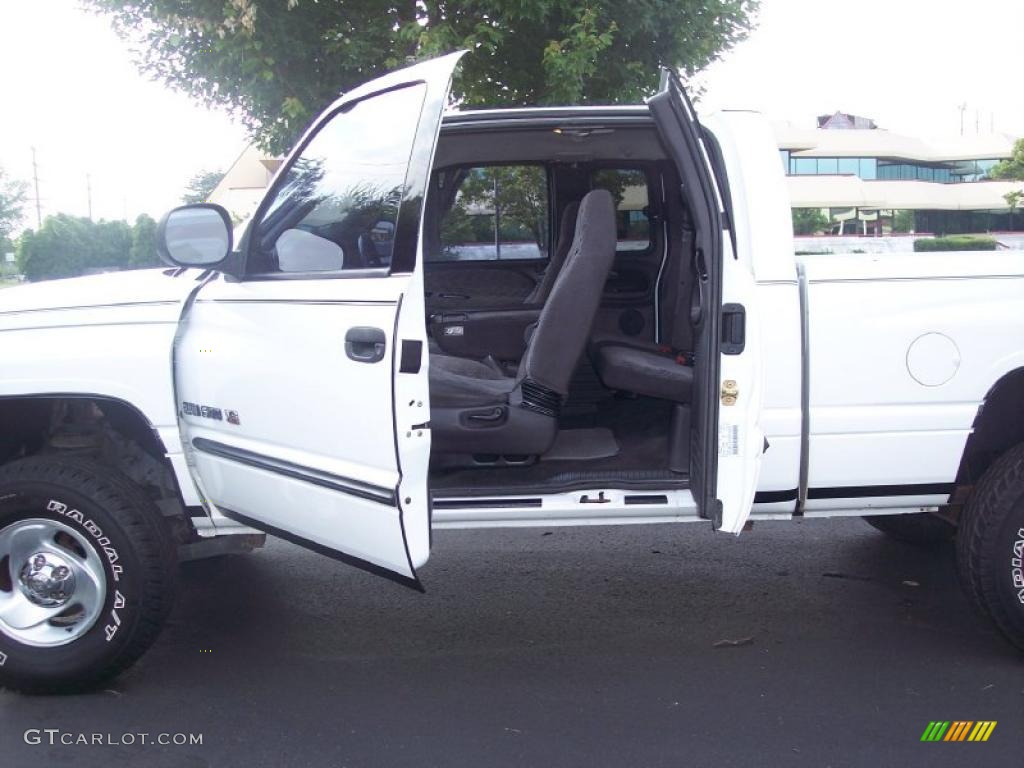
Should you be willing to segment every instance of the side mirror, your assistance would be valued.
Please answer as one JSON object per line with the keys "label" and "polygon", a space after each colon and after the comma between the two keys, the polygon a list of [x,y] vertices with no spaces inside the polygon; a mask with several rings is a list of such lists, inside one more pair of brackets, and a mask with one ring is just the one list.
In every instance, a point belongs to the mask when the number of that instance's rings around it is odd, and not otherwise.
{"label": "side mirror", "polygon": [[229,213],[221,206],[209,203],[200,203],[176,208],[165,215],[159,224],[157,232],[157,249],[162,260],[172,266],[211,269],[218,268],[231,253],[233,245],[232,223]]}

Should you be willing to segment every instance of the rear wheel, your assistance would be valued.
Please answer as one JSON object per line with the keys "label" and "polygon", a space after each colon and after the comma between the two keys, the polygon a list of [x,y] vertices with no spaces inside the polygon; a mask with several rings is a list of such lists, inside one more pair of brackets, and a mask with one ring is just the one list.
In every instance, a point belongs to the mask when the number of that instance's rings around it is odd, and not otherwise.
{"label": "rear wheel", "polygon": [[994,621],[998,628],[1017,648],[1024,651],[1024,443],[1009,450],[989,467],[974,490],[964,509],[957,541],[957,560],[961,582],[974,604]]}
{"label": "rear wheel", "polygon": [[0,685],[22,691],[43,692],[85,689],[115,675],[133,663],[154,641],[173,601],[176,566],[174,545],[163,518],[143,492],[120,473],[92,462],[56,457],[33,457],[0,467]]}
{"label": "rear wheel", "polygon": [[913,514],[878,515],[863,517],[868,524],[897,540],[921,546],[934,546],[952,541],[956,535],[957,527],[943,518],[930,513],[917,513]]}

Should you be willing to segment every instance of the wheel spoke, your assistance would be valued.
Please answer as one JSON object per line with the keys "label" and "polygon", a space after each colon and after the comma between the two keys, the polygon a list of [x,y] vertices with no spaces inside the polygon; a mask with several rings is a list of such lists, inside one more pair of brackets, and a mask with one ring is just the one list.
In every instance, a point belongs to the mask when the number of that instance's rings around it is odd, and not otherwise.
{"label": "wheel spoke", "polygon": [[17,583],[20,569],[32,554],[43,548],[46,537],[44,525],[25,525],[13,527],[0,536],[0,556],[9,555],[9,567],[12,583]]}
{"label": "wheel spoke", "polygon": [[64,610],[64,606],[42,606],[32,603],[19,592],[16,587],[11,596],[0,602],[0,622],[15,630],[25,630],[39,625],[52,618]]}
{"label": "wheel spoke", "polygon": [[80,554],[76,549],[60,546],[51,541],[45,543],[48,550],[68,558],[74,563],[76,572],[80,569],[84,569],[92,580],[102,579],[103,565],[102,561],[93,548],[82,543],[82,541],[76,538],[77,543],[85,550],[85,555]]}
{"label": "wheel spoke", "polygon": [[74,593],[67,605],[79,604],[83,608],[85,613],[89,614],[96,610],[97,603],[102,601],[105,593],[102,577],[93,573],[91,569],[84,567],[77,562],[73,568],[75,576],[75,588]]}

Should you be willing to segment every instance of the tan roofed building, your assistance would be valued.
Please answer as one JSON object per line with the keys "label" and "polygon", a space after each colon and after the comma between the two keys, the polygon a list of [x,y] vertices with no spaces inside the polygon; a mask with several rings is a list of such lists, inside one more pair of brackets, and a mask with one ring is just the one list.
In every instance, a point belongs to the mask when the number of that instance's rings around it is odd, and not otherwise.
{"label": "tan roofed building", "polygon": [[782,163],[788,179],[792,207],[820,209],[829,216],[834,234],[877,234],[892,232],[896,211],[906,211],[903,222],[913,221],[913,231],[942,234],[1018,230],[1024,229],[1024,214],[1011,221],[1005,194],[1024,187],[1024,183],[991,180],[987,174],[999,161],[1012,155],[1014,137],[993,133],[930,141],[863,126],[875,124],[869,119],[839,114],[819,119],[820,128],[804,129],[788,124],[774,125]]}

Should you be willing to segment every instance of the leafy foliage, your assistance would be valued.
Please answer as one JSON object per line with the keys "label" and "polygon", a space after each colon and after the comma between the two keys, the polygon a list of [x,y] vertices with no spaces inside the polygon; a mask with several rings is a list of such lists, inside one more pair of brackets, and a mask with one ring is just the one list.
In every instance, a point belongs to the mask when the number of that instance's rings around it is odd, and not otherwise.
{"label": "leafy foliage", "polygon": [[[88,218],[57,214],[46,218],[38,231],[28,230],[19,239],[17,250],[17,261],[20,271],[28,280],[38,280],[69,277],[95,272],[156,265],[155,250],[155,223],[152,218],[144,215],[139,217],[134,228],[125,221],[104,221],[94,222]],[[143,244],[149,242],[148,251]]]}
{"label": "leafy foliage", "polygon": [[992,237],[976,235],[953,235],[944,237],[918,239],[914,241],[914,252],[961,251],[994,251],[997,247],[996,240]]}
{"label": "leafy foliage", "polygon": [[223,172],[217,171],[203,170],[192,176],[189,182],[181,201],[187,204],[191,204],[205,202],[224,176]]}
{"label": "leafy foliage", "polygon": [[455,258],[455,247],[470,243],[511,243],[534,242],[542,254],[547,247],[548,208],[547,197],[547,182],[544,167],[536,165],[490,166],[449,172],[444,179],[445,185],[454,185],[451,192],[456,194],[444,216],[440,234],[443,253],[447,258]]}
{"label": "leafy foliage", "polygon": [[1014,214],[1024,200],[1024,190],[1015,190],[1004,194],[1002,198],[1006,201],[1009,211],[1009,227],[1012,231],[1014,227]]}
{"label": "leafy foliage", "polygon": [[128,263],[128,268],[143,268],[160,266],[161,262],[156,248],[157,222],[147,214],[141,214],[136,219],[132,232]]}
{"label": "leafy foliage", "polygon": [[0,260],[7,251],[12,233],[22,219],[27,192],[27,183],[11,178],[1,166],[0,168]]}
{"label": "leafy foliage", "polygon": [[1011,157],[1002,160],[991,169],[988,174],[989,178],[993,179],[1010,180],[1024,180],[1024,139],[1020,139],[1016,141]]}
{"label": "leafy foliage", "polygon": [[829,227],[830,223],[829,219],[824,215],[820,209],[814,208],[792,208],[792,215],[794,235],[807,235],[820,233]]}
{"label": "leafy foliage", "polygon": [[397,3],[369,0],[84,0],[86,5],[110,16],[117,31],[133,43],[142,71],[210,105],[224,106],[239,115],[264,149],[278,154],[288,148],[311,117],[344,90],[410,61],[458,49],[469,49],[454,94],[469,106],[527,105],[561,103],[610,103],[636,101],[656,88],[659,65],[671,66],[691,76],[748,35],[760,0],[646,0],[642,3],[607,0],[477,0],[465,3],[425,0]]}
{"label": "leafy foliage", "polygon": [[901,209],[894,212],[892,227],[892,231],[896,233],[908,233],[914,231],[916,227],[916,215],[914,210],[910,209]]}

